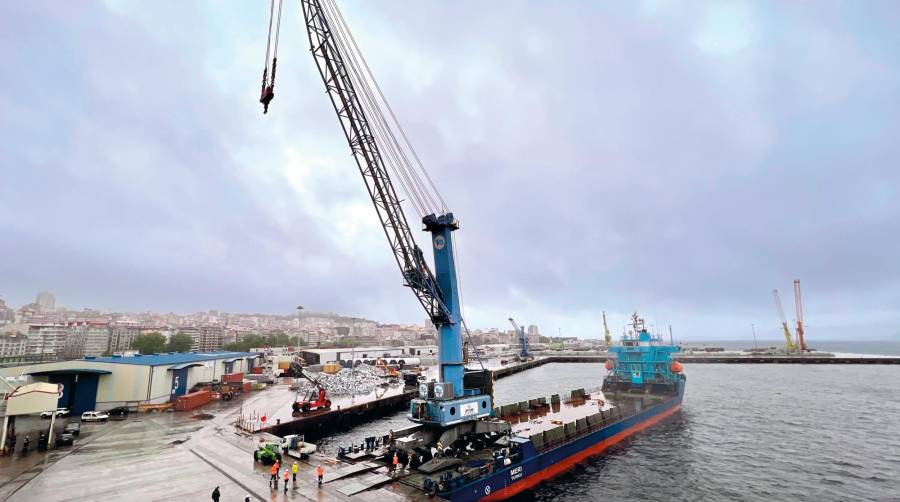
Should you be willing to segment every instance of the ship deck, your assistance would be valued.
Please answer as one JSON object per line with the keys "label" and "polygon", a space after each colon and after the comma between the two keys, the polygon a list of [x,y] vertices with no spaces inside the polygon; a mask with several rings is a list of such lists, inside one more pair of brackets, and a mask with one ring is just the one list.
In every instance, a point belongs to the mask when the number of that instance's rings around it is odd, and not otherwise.
{"label": "ship deck", "polygon": [[[626,418],[671,398],[671,396],[618,391],[604,393],[598,389],[590,392],[576,391],[572,395],[557,399],[555,395],[549,400],[532,400],[501,407],[506,413],[500,413],[501,419],[510,423],[513,435],[527,439],[540,434],[584,419],[601,411],[614,422],[622,418]],[[443,474],[450,471],[461,472],[492,462],[496,446],[464,452],[457,458],[462,462],[428,474],[412,469],[401,469],[396,473],[384,472],[395,481],[388,490],[411,500],[425,500],[428,496],[422,491],[425,478],[437,479]]]}

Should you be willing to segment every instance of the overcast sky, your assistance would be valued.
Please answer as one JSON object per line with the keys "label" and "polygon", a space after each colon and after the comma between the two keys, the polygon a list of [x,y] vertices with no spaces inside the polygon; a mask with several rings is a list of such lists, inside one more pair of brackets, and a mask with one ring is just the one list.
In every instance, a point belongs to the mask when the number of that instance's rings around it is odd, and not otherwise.
{"label": "overcast sky", "polygon": [[[792,280],[802,279],[809,338],[900,338],[900,29],[898,2],[409,2],[368,0],[342,3],[345,15],[394,109],[462,228],[456,233],[466,317],[471,327],[505,327],[510,316],[550,334],[601,337],[600,311],[607,310],[616,333],[634,308],[683,339],[749,338],[753,322],[761,338],[777,338],[779,325],[770,290],[778,286],[793,318]],[[389,322],[424,322],[420,305],[405,288],[309,53],[298,2],[286,1],[275,100],[265,117],[257,102],[266,41],[268,2],[62,2],[5,2],[0,9],[0,160],[0,295],[14,307],[31,301],[39,290],[55,291],[60,305],[111,310],[290,312],[298,305]],[[420,243],[429,241],[411,221]]]}

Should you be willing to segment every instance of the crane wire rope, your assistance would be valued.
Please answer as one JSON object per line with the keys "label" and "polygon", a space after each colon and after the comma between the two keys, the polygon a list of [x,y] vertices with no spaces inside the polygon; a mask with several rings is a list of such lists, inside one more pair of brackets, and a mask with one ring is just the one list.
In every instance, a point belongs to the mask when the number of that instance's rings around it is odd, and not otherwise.
{"label": "crane wire rope", "polygon": [[[390,167],[404,179],[408,197],[417,199],[422,210],[421,216],[430,213],[446,213],[446,204],[409,140],[383,93],[339,8],[334,0],[323,0],[322,4],[331,18],[337,20],[333,29],[336,41],[346,56],[352,73],[351,77],[362,91],[362,100],[373,118],[377,128],[385,140],[380,146],[390,152],[390,157],[393,163]],[[382,107],[387,110],[403,142],[398,141],[391,125],[385,117]],[[419,166],[418,171],[409,159],[410,155]],[[373,92],[373,88],[378,92],[378,98]],[[427,182],[423,181],[422,174]]]}
{"label": "crane wire rope", "polygon": [[280,30],[283,0],[278,0],[278,10],[275,35],[274,52],[272,49],[272,28],[275,17],[275,4],[276,0],[271,0],[270,7],[270,12],[267,36],[266,53],[260,93],[260,101],[263,105],[263,114],[267,113],[268,107],[274,96],[274,87],[277,65],[277,56],[280,34]]}
{"label": "crane wire rope", "polygon": [[[359,47],[341,12],[335,4],[338,22],[343,25],[349,37],[350,42],[355,50],[359,55],[362,64],[373,85],[402,138],[406,146],[415,160],[419,168],[424,175],[429,185],[434,196],[440,201],[440,206],[433,200],[435,207],[440,209],[444,214],[446,211],[446,204],[444,200],[407,136],[404,129],[395,114],[370,68],[366,59]],[[335,0],[325,0],[333,2]]]}
{"label": "crane wire rope", "polygon": [[473,351],[483,371],[485,369],[484,364],[478,352],[477,347],[473,339],[465,322],[465,309],[463,299],[462,277],[461,268],[461,260],[457,251],[457,247],[459,238],[458,236],[451,241],[454,264],[456,270],[457,282],[457,288],[460,305],[460,319],[466,338],[471,346],[473,347]]}
{"label": "crane wire rope", "polygon": [[266,52],[264,64],[264,69],[262,77],[262,89],[264,91],[268,83],[268,74],[270,58],[271,44],[271,38],[272,26],[274,18],[274,10],[275,0],[271,0],[270,9],[270,15],[268,24]]}
{"label": "crane wire rope", "polygon": [[[392,138],[392,133],[387,125],[379,106],[371,92],[370,87],[364,77],[357,57],[346,42],[345,29],[338,25],[331,30],[337,46],[345,56],[345,62],[350,71],[348,75],[354,83],[354,87],[363,92],[357,96],[369,120],[370,125],[379,138]],[[377,150],[386,154],[381,159],[397,176],[407,197],[414,205],[420,217],[428,213],[428,205],[424,196],[401,159],[400,155],[392,141],[376,143]],[[337,15],[334,11],[338,8],[325,1],[322,8],[328,12],[329,18],[335,19]]]}
{"label": "crane wire rope", "polygon": [[275,72],[275,61],[277,61],[277,56],[279,43],[280,33],[280,29],[282,13],[283,0],[278,0],[278,11],[276,27],[275,41],[273,53],[272,83],[274,84]]}
{"label": "crane wire rope", "polygon": [[[403,152],[381,110],[381,106],[371,90],[370,80],[365,78],[365,74],[360,70],[362,55],[357,46],[355,52],[348,41],[349,26],[345,23],[334,25],[328,24],[334,42],[344,59],[346,76],[353,84],[355,88],[361,89],[362,93],[356,92],[355,95],[369,118],[370,127],[390,141],[378,143],[372,142],[376,153],[380,153],[382,146],[387,154],[387,158],[379,156],[381,161],[397,175],[412,204],[418,208],[420,216],[437,212],[434,208],[438,207],[433,196],[429,197],[427,189],[420,177],[412,167]],[[429,295],[436,303],[439,309],[446,313],[448,309],[438,291],[433,288],[437,285],[429,281],[425,284],[413,287],[423,287],[429,291]],[[329,19],[342,19],[339,8],[333,0],[322,0],[320,4]],[[409,265],[421,270],[424,265],[416,260]],[[426,275],[432,276],[425,265]],[[432,201],[432,205],[427,204],[426,200]],[[374,76],[370,75],[371,81],[374,81]]]}
{"label": "crane wire rope", "polygon": [[[360,89],[363,93],[357,95],[360,103],[369,119],[369,123],[378,137],[391,138],[392,134],[385,121],[382,113],[359,66],[358,58],[347,42],[344,28],[339,24],[332,28],[332,35],[338,48],[345,56],[345,66],[349,69],[348,76],[354,83],[354,87]],[[427,214],[428,207],[424,197],[401,160],[399,155],[391,141],[383,143],[378,143],[374,146],[379,152],[384,151],[383,161],[397,176],[405,193],[421,217]],[[323,8],[331,19],[337,18],[339,11],[336,6],[326,0],[321,3]]]}
{"label": "crane wire rope", "polygon": [[[397,142],[385,118],[378,101],[372,93],[370,84],[361,68],[361,52],[355,51],[348,41],[349,27],[345,24],[337,23],[333,30],[336,42],[344,54],[348,56],[348,65],[351,71],[349,75],[358,88],[362,90],[361,101],[368,114],[373,120],[372,124],[378,132],[386,141],[378,144],[378,148],[384,150],[388,155],[388,165],[400,178],[408,197],[418,204],[420,216],[432,212],[429,205],[430,200],[423,188],[421,181],[416,178],[416,174],[411,169],[400,146]],[[325,0],[323,4],[331,19],[340,19],[340,11],[335,3]]]}

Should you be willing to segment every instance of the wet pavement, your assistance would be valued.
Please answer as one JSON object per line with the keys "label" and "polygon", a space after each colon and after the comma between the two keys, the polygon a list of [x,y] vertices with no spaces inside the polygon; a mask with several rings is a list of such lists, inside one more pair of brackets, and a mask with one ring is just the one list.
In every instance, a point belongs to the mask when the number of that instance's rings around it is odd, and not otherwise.
{"label": "wet pavement", "polygon": [[[337,491],[351,480],[339,480],[317,487],[314,471],[316,464],[324,464],[327,472],[333,469],[328,458],[315,456],[308,462],[299,462],[298,483],[284,492],[281,484],[276,492],[268,486],[269,467],[255,463],[252,457],[259,437],[237,432],[232,424],[244,410],[274,411],[294,397],[285,385],[279,385],[227,402],[215,402],[201,410],[214,416],[210,419],[194,418],[195,412],[164,412],[133,414],[125,421],[83,425],[83,433],[73,447],[0,459],[0,500],[20,501],[143,500],[209,500],[213,488],[220,486],[221,501],[241,501],[249,494],[252,500],[311,500],[322,501],[350,499]],[[354,495],[351,499],[366,502],[373,501],[408,500],[400,483],[394,482],[385,487]]]}
{"label": "wet pavement", "polygon": [[[296,398],[302,400],[310,397],[290,390],[288,383],[281,383],[268,390],[275,392],[267,392],[259,396],[251,402],[245,403],[240,412],[244,419],[254,423],[254,430],[281,422],[286,422],[294,419],[292,405]],[[362,393],[350,396],[328,396],[332,402],[331,409],[335,410],[391,396],[402,394],[404,390],[402,383],[385,387],[380,387],[368,393]],[[267,423],[262,423],[259,419],[264,415]],[[319,410],[314,410],[310,413],[315,413]],[[291,379],[283,379],[287,382]]]}

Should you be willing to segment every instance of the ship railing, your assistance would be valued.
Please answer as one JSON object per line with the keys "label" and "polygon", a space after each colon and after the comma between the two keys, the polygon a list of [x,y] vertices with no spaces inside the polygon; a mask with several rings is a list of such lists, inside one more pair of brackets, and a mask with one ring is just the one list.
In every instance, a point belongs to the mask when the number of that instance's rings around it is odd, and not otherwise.
{"label": "ship railing", "polygon": [[601,420],[598,424],[590,425],[581,430],[576,430],[575,434],[567,434],[560,439],[549,441],[544,441],[540,447],[535,446],[538,452],[542,452],[566,444],[570,443],[594,433],[602,429],[632,417],[644,410],[640,410],[633,412],[623,413],[621,407],[615,407],[608,410],[600,412]]}

